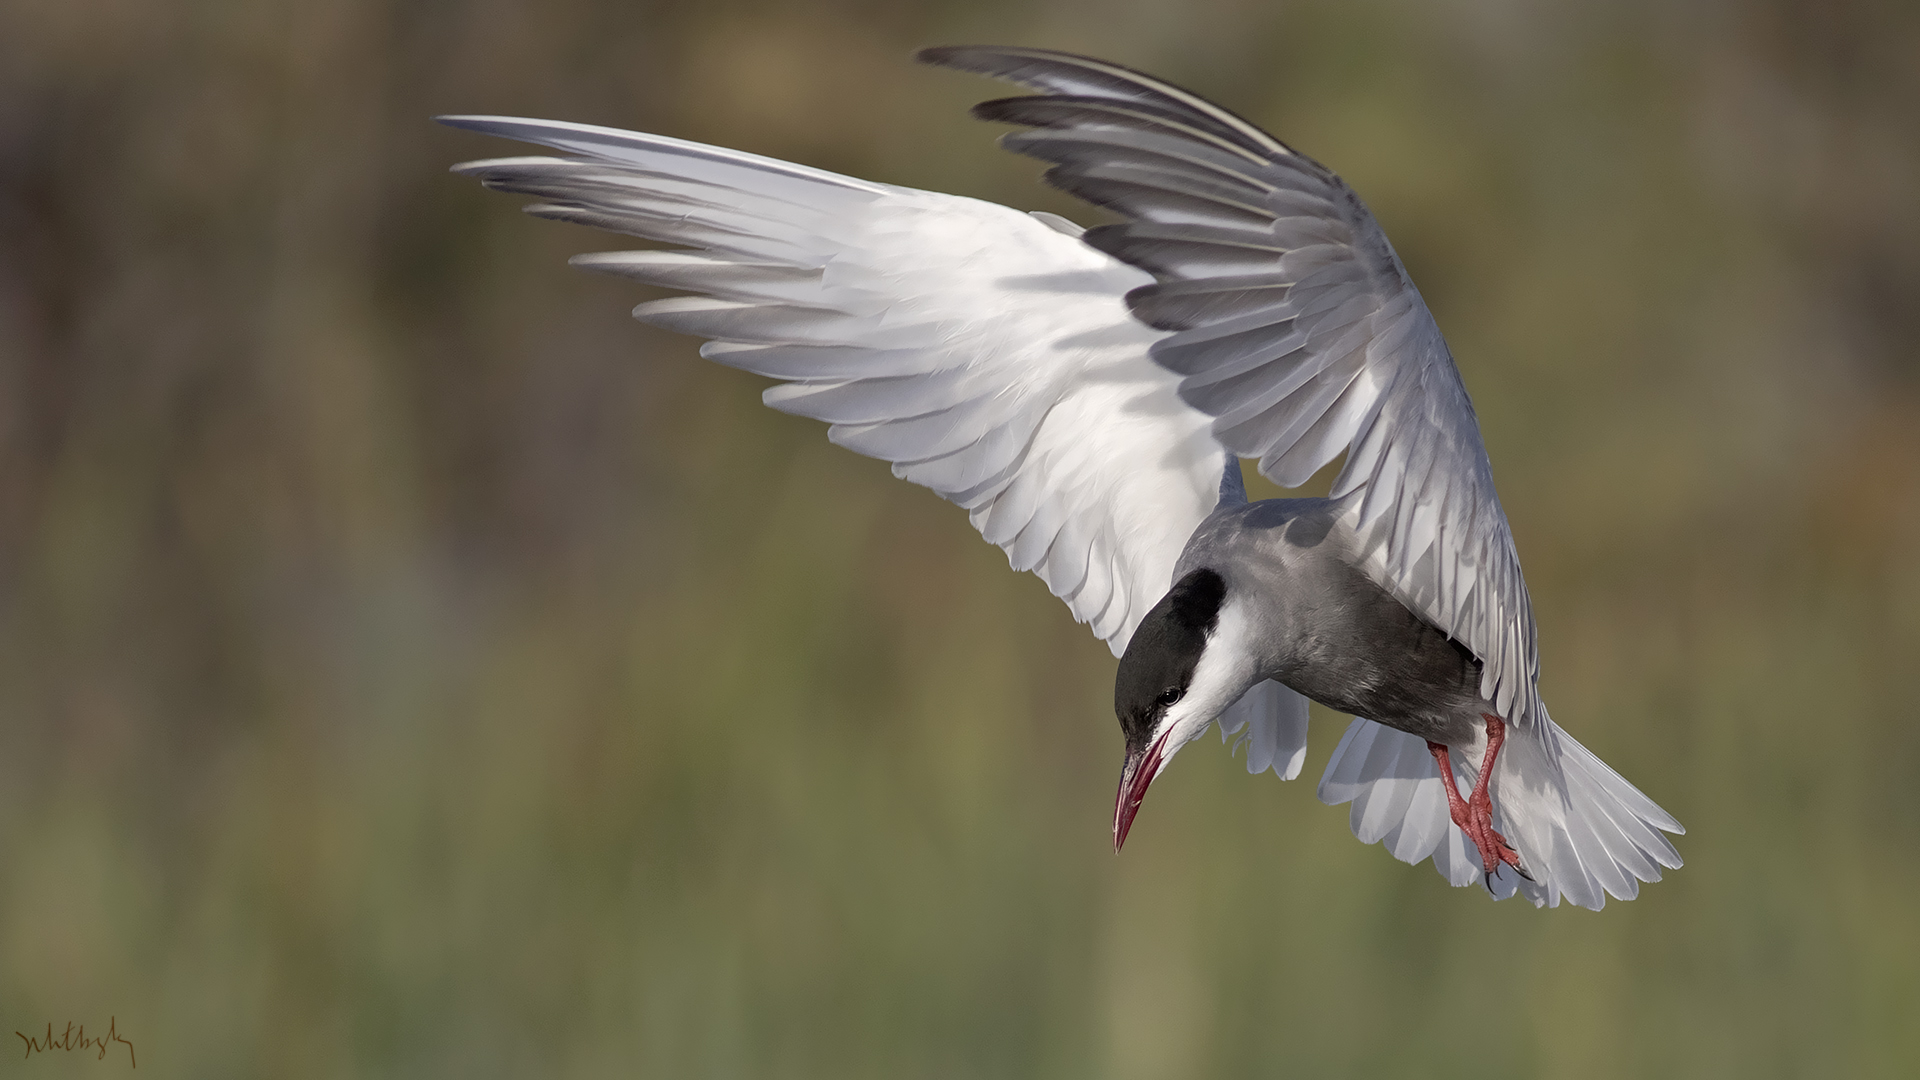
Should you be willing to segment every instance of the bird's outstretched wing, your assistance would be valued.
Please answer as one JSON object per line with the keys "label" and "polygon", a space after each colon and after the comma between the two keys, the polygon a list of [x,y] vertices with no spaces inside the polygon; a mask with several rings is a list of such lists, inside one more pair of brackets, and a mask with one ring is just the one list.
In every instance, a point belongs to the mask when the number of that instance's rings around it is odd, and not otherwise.
{"label": "bird's outstretched wing", "polygon": [[1180,376],[1179,397],[1214,418],[1212,433],[1234,454],[1258,459],[1263,473],[1283,486],[1296,487],[1344,451],[1349,456],[1332,489],[1368,553],[1366,571],[1401,601],[1472,650],[1484,662],[1482,692],[1509,722],[1530,727],[1539,712],[1535,629],[1530,602],[1471,404],[1439,330],[1380,227],[1355,194],[1333,173],[1233,114],[1176,87],[1111,63],[1042,50],[953,46],[921,52],[925,62],[1001,78],[1040,92],[981,104],[975,115],[1031,128],[1005,137],[1004,146],[1051,163],[1049,182],[1129,219],[1087,231],[1086,242],[1155,277],[1126,297],[1137,318],[1170,334],[1153,345],[1153,359]]}
{"label": "bird's outstretched wing", "polygon": [[671,244],[674,248],[581,255],[574,262],[688,294],[641,304],[634,314],[643,321],[710,339],[701,354],[720,363],[780,380],[763,397],[774,408],[828,422],[833,442],[893,463],[893,472],[965,507],[982,536],[1005,550],[1014,569],[1033,571],[1119,655],[1142,616],[1170,588],[1172,568],[1191,532],[1215,506],[1227,456],[1210,432],[1211,418],[1178,398],[1178,377],[1149,359],[1148,347],[1163,335],[1131,317],[1122,297],[1153,279],[1078,240],[1079,229],[977,200],[872,183],[755,155],[647,134],[550,121],[474,116],[440,118],[452,126],[553,147],[568,155],[477,161],[455,167],[493,188],[538,196],[529,212]]}

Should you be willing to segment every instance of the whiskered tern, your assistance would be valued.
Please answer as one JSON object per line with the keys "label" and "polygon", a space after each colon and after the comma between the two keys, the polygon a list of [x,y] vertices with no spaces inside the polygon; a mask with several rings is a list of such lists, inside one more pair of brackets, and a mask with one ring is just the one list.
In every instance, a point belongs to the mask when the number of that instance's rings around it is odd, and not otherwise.
{"label": "whiskered tern", "polygon": [[[1227,110],[1135,70],[1070,54],[1022,48],[950,47],[922,51],[921,61],[1008,80],[1036,93],[982,103],[976,116],[1021,127],[1003,145],[1050,163],[1046,180],[1125,219],[1086,231],[1057,216],[863,180],[756,155],[649,134],[553,121],[484,116],[440,117],[451,126],[542,145],[566,155],[480,160],[455,167],[491,188],[540,197],[527,211],[674,246],[577,256],[573,263],[686,294],[639,304],[637,319],[704,338],[703,357],[779,381],[762,395],[771,407],[829,423],[828,438],[957,503],[1017,570],[1035,572],[1119,657],[1114,700],[1126,747],[1112,825],[1117,852],[1150,785],[1180,749],[1214,724],[1245,742],[1250,771],[1297,777],[1305,756],[1308,699],[1354,716],[1318,787],[1323,802],[1350,803],[1354,834],[1411,864],[1429,860],[1450,883],[1597,909],[1682,863],[1665,833],[1684,831],[1672,817],[1552,722],[1538,694],[1537,629],[1472,407],[1446,344],[1393,247],[1355,193],[1330,171]],[[1244,457],[1282,487],[1298,487],[1343,452],[1348,456],[1327,497],[1249,501],[1238,470]]]}

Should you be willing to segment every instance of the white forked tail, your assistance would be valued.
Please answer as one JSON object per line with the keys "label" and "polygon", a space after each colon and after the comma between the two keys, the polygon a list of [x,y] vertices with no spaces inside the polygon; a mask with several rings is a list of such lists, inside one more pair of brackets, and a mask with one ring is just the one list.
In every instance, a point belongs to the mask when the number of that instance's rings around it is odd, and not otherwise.
{"label": "white forked tail", "polygon": [[[1505,865],[1486,884],[1497,900],[1519,892],[1539,906],[1558,906],[1561,900],[1598,911],[1609,895],[1625,901],[1637,896],[1639,882],[1659,881],[1661,868],[1679,868],[1682,859],[1662,832],[1685,833],[1676,820],[1546,717],[1543,709],[1538,724],[1522,729],[1510,725],[1490,785],[1495,827],[1515,849],[1533,880],[1528,882]],[[1357,717],[1335,750],[1317,793],[1330,806],[1350,802],[1353,833],[1364,843],[1382,842],[1396,858],[1414,864],[1431,857],[1439,874],[1458,887],[1484,880],[1482,864],[1474,844],[1451,821],[1439,772],[1424,739]],[[1475,745],[1456,747],[1450,756],[1461,793],[1471,790],[1484,749],[1484,735]]]}

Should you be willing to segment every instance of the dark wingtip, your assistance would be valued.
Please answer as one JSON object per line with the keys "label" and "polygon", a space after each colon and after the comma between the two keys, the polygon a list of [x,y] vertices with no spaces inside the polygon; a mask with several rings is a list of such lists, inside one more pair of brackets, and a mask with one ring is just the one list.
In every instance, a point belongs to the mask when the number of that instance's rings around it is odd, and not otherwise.
{"label": "dark wingtip", "polygon": [[499,119],[497,118],[463,114],[444,114],[431,117],[432,121],[441,125],[462,130],[486,131],[486,122]]}
{"label": "dark wingtip", "polygon": [[915,62],[936,66],[950,66],[949,58],[952,54],[970,47],[962,46],[934,46],[920,49],[914,53],[913,58]]}
{"label": "dark wingtip", "polygon": [[972,106],[968,113],[975,119],[983,121],[1028,126],[1033,126],[1030,122],[1020,118],[1020,106],[1025,103],[1046,99],[1031,95],[1023,95],[1009,98],[1000,98],[984,101]]}
{"label": "dark wingtip", "polygon": [[1015,56],[1030,55],[1041,50],[1022,49],[1018,47],[979,45],[947,45],[924,48],[915,53],[916,62],[959,70],[989,73],[998,66],[992,62]]}
{"label": "dark wingtip", "polygon": [[1036,88],[1046,72],[1102,63],[1091,58],[1064,51],[1021,46],[954,45],[927,47],[914,54],[916,62],[998,78]]}
{"label": "dark wingtip", "polygon": [[1117,252],[1123,249],[1130,235],[1126,223],[1100,225],[1089,228],[1081,238],[1085,243],[1099,251],[1118,258]]}

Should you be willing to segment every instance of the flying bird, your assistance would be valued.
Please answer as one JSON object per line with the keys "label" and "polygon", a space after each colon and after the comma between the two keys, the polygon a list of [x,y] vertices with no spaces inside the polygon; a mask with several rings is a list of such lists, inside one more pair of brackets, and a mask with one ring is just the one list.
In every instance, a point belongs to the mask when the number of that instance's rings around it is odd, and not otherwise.
{"label": "flying bird", "polygon": [[[640,321],[705,338],[702,357],[778,381],[762,395],[767,406],[829,423],[828,438],[957,503],[1016,570],[1033,572],[1119,657],[1114,705],[1126,746],[1112,824],[1117,852],[1150,785],[1181,748],[1214,725],[1246,746],[1249,770],[1297,777],[1305,757],[1308,699],[1353,716],[1317,790],[1327,804],[1351,803],[1352,831],[1410,864],[1429,860],[1451,884],[1597,909],[1682,864],[1669,839],[1680,823],[1552,722],[1539,694],[1535,619],[1472,407],[1445,341],[1387,237],[1355,193],[1331,171],[1222,107],[1136,70],[1068,53],[1009,47],[938,47],[920,52],[920,61],[1007,80],[1035,93],[981,103],[975,116],[1020,127],[1002,145],[1050,163],[1045,180],[1124,219],[1087,230],[1055,215],[859,179],[739,151],[654,135],[558,121],[447,115],[441,123],[562,151],[456,165],[490,188],[539,197],[527,211],[672,246],[576,256],[572,263],[682,293],[635,307]],[[1329,497],[1248,501],[1240,458],[1283,487],[1296,488],[1344,452]]]}

